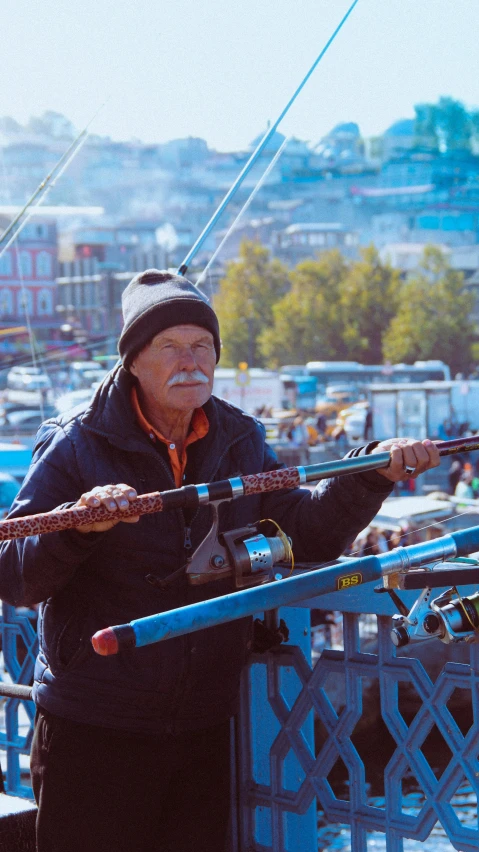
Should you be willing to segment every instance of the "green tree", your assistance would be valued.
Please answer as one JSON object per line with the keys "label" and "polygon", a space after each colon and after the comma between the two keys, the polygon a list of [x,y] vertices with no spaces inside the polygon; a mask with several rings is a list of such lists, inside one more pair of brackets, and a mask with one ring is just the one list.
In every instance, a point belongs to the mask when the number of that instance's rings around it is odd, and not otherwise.
{"label": "green tree", "polygon": [[415,125],[415,132],[416,144],[422,147],[428,147],[435,150],[439,149],[449,152],[459,150],[471,149],[471,141],[477,134],[477,116],[475,111],[468,112],[461,102],[450,97],[441,97],[437,104],[420,104],[415,107],[416,116]]}
{"label": "green tree", "polygon": [[437,113],[439,134],[442,138],[444,148],[449,151],[469,149],[471,142],[471,121],[469,113],[461,102],[449,97],[443,97],[439,100]]}
{"label": "green tree", "polygon": [[266,362],[272,366],[278,366],[289,363],[305,364],[308,360],[323,359],[331,359],[342,357],[341,325],[339,304],[340,298],[339,287],[348,270],[348,264],[338,250],[323,253],[318,260],[306,260],[300,263],[291,274],[292,288],[273,306],[273,324],[262,331],[259,340],[259,347]]}
{"label": "green tree", "polygon": [[235,366],[242,361],[246,362],[251,366],[265,366],[265,359],[257,344],[258,338],[263,329],[272,323],[272,306],[289,290],[290,282],[287,268],[277,259],[271,260],[267,249],[254,241],[245,241],[240,245],[239,260],[228,264],[226,274],[222,280],[214,304],[219,320],[223,345],[221,361],[223,366]]}
{"label": "green tree", "polygon": [[399,272],[395,270],[387,263],[382,262],[374,245],[362,250],[360,259],[350,265],[347,275],[340,281],[340,313],[342,329],[341,333],[344,351],[348,359],[358,361],[365,364],[377,364],[382,362],[382,338],[396,312],[400,285]]}
{"label": "green tree", "polygon": [[291,291],[273,307],[274,324],[260,335],[259,345],[266,359],[273,365],[289,363],[304,363],[309,360],[356,360],[366,363],[380,363],[382,359],[382,336],[395,312],[397,304],[397,293],[400,283],[399,274],[388,265],[382,263],[374,246],[362,250],[359,262],[347,262],[337,250],[322,254],[318,260],[310,260],[300,263],[291,275],[292,283]]}
{"label": "green tree", "polygon": [[412,363],[416,360],[439,359],[444,361],[450,366],[452,374],[468,371],[471,360],[471,346],[474,336],[474,326],[470,318],[474,302],[474,295],[464,290],[463,274],[453,270],[441,250],[434,246],[430,246],[425,249],[418,271],[404,283],[400,291],[398,310],[384,336],[383,345],[384,357],[393,362]]}
{"label": "green tree", "polygon": [[428,148],[434,151],[439,150],[439,141],[437,121],[438,121],[437,108],[434,104],[419,104],[415,106],[416,117],[414,130],[415,132],[415,145],[422,148]]}

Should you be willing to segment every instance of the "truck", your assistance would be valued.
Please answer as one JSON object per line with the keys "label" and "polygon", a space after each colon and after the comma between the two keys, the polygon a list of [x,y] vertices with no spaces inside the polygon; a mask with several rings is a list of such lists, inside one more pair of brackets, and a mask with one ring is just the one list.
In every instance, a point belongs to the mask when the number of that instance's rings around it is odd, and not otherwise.
{"label": "truck", "polygon": [[479,381],[471,380],[457,380],[453,381],[430,381],[422,383],[398,384],[383,384],[371,385],[368,392],[372,414],[372,431],[374,440],[382,440],[391,436],[404,437],[414,437],[422,440],[427,437],[444,439],[449,436],[447,430],[452,427],[463,426],[463,431],[468,433],[479,431]]}
{"label": "truck", "polygon": [[241,408],[248,413],[258,413],[267,409],[271,411],[282,407],[282,384],[278,372],[259,368],[240,369],[230,368],[216,368],[214,376],[214,394]]}

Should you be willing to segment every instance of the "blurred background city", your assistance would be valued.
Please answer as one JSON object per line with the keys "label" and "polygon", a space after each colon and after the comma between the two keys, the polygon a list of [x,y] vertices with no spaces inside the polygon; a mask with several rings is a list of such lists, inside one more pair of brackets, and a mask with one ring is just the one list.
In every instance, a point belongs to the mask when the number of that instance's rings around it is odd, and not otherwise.
{"label": "blurred background city", "polygon": [[[298,465],[338,459],[352,448],[394,435],[445,440],[479,432],[479,101],[477,45],[479,6],[475,0],[386,0],[362,0],[290,113],[270,138],[216,227],[207,236],[186,274],[207,293],[219,317],[224,350],[215,375],[215,393],[261,419],[281,462]],[[117,340],[122,327],[121,294],[135,272],[153,267],[177,270],[349,5],[351,0],[244,1],[237,7],[219,0],[197,5],[184,0],[102,3],[90,0],[68,8],[56,0],[4,0],[2,7],[2,89],[0,93],[0,517],[6,513],[30,464],[35,436],[42,421],[86,405],[117,360]],[[376,518],[351,546],[349,555],[378,554],[478,523],[479,469],[472,454],[444,458],[439,468],[398,485]],[[316,611],[312,655],[342,646],[342,620],[337,613]],[[477,826],[476,797],[469,786],[456,799],[463,824]],[[349,849],[340,831],[320,822],[320,848]],[[442,833],[407,849],[453,849]],[[438,655],[436,642],[423,664],[441,666],[451,651]],[[366,618],[362,618],[361,646],[378,639]],[[24,205],[45,179],[49,192],[41,192],[22,216]]]}

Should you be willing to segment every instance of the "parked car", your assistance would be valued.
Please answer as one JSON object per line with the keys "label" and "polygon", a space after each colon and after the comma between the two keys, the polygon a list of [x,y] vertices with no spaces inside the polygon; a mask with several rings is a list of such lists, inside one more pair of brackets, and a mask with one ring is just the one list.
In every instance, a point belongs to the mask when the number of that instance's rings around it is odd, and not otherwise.
{"label": "parked car", "polygon": [[336,422],[336,427],[342,427],[346,434],[349,446],[356,446],[366,439],[366,420],[369,408],[369,404],[367,400],[362,400],[348,406],[340,410]]}
{"label": "parked car", "polygon": [[87,388],[94,387],[98,387],[105,377],[108,371],[102,369],[98,370],[97,369],[93,370],[88,369],[88,370],[83,371],[82,376],[83,381],[82,383],[83,387]]}
{"label": "parked car", "polygon": [[103,366],[99,363],[95,361],[74,361],[69,366],[69,371],[70,384],[73,389],[77,389],[85,387],[90,387],[93,382],[102,380],[106,372]]}
{"label": "parked car", "polygon": [[359,394],[351,390],[347,390],[341,389],[341,386],[334,386],[323,396],[318,396],[316,401],[315,410],[317,415],[322,414],[326,419],[326,434],[331,434],[335,428],[337,419],[339,412],[348,406],[358,401]]}
{"label": "parked car", "polygon": [[25,444],[18,441],[7,440],[0,442],[0,470],[4,473],[9,474],[19,482],[22,482],[27,472],[31,462],[32,454],[31,448]]}
{"label": "parked car", "polygon": [[23,434],[35,434],[42,422],[54,414],[54,410],[52,406],[46,406],[42,409],[36,408],[25,407],[7,411],[3,416],[0,416],[0,436]]}
{"label": "parked car", "polygon": [[26,366],[18,366],[12,368],[7,375],[7,389],[23,391],[35,391],[50,390],[52,386],[50,379],[47,374],[38,367]]}

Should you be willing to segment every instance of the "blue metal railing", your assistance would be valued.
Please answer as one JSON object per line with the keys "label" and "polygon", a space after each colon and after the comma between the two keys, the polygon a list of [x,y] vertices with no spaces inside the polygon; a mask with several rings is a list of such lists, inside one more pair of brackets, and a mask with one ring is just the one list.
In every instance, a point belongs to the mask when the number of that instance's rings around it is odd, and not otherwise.
{"label": "blue metal railing", "polygon": [[[227,610],[233,597],[239,608],[228,617],[244,616],[241,600],[250,601],[252,592],[272,592],[276,607],[293,599],[296,605],[278,610],[290,628],[290,642],[267,654],[254,657],[243,676],[240,713],[235,724],[237,757],[235,852],[314,852],[318,849],[318,807],[327,823],[338,823],[350,831],[352,852],[366,852],[368,836],[378,832],[386,838],[388,852],[402,852],[405,837],[423,843],[438,821],[452,846],[465,852],[478,852],[479,838],[478,826],[465,820],[454,805],[454,795],[465,781],[476,796],[479,788],[479,645],[462,646],[462,660],[450,660],[433,673],[420,661],[415,645],[407,646],[407,656],[400,656],[390,639],[390,617],[395,608],[388,596],[374,594],[372,581],[349,591],[330,592],[305,599],[316,590],[328,587],[317,572],[315,585],[311,575],[277,583],[222,599]],[[20,768],[31,743],[32,703],[6,700],[5,731],[0,733],[0,748],[6,750],[6,791],[25,796],[32,795]],[[1,628],[5,666],[15,683],[31,682],[36,641],[32,617],[4,605]],[[479,527],[422,545],[402,549],[402,558],[392,555],[349,562],[347,572],[335,565],[335,580],[364,566],[377,577],[378,561],[383,567],[407,556],[415,565],[452,555],[451,539],[462,552],[479,549]],[[312,658],[310,618],[312,607],[343,612],[343,648],[325,649],[315,663]],[[358,743],[358,731],[366,725],[366,738],[387,737],[389,750],[382,768],[382,799],[370,792],[368,754]],[[365,651],[360,638],[361,617],[365,612],[377,615],[378,632],[374,647]],[[410,808],[403,788],[412,775],[422,793],[415,810]],[[428,741],[433,734],[440,740],[443,762],[439,772],[428,750]],[[202,627],[197,618],[199,604],[183,609],[181,632],[190,609],[190,630]],[[467,727],[459,725],[454,708],[458,694],[470,717]],[[414,714],[405,716],[403,697],[405,689],[414,697]],[[417,648],[430,647],[435,657],[447,649],[436,639]],[[373,683],[377,704],[371,726],[371,704],[367,694]],[[418,593],[408,591],[401,595],[409,606]],[[163,613],[161,630],[170,617]],[[18,716],[22,707],[24,730]],[[210,602],[216,609],[222,598]],[[286,600],[276,600],[281,590]]]}
{"label": "blue metal railing", "polygon": [[[318,850],[318,807],[326,824],[338,826],[334,848],[350,848],[339,843],[339,834],[349,834],[352,852],[367,852],[369,836],[383,833],[387,850],[402,852],[405,837],[423,843],[438,821],[453,848],[467,852],[478,852],[479,836],[476,818],[472,826],[452,800],[466,780],[477,798],[478,789],[479,693],[479,645],[472,645],[466,650],[468,662],[447,662],[435,682],[416,657],[399,657],[390,639],[390,616],[379,616],[376,653],[360,651],[359,614],[345,613],[344,618],[344,650],[325,650],[313,667],[309,649],[286,645],[262,658],[256,658],[244,675],[240,721],[240,837],[237,848],[251,852],[287,852],[298,849],[310,852]],[[367,778],[368,754],[356,744],[357,730],[366,722],[366,739],[373,741],[387,729],[392,745],[383,773],[381,796],[372,796]],[[468,732],[463,733],[449,704],[455,690],[461,690],[462,702],[470,702],[473,720]],[[446,764],[438,778],[433,760],[423,752],[424,744],[433,729],[443,740],[442,757]],[[301,634],[308,630],[309,610],[283,609],[280,615]],[[414,693],[415,715],[406,721],[399,687],[409,686]],[[416,813],[410,813],[404,787],[412,781],[422,791]],[[365,683],[378,698],[379,720],[371,715],[371,700],[366,704]],[[341,786],[334,778],[338,764],[344,769]],[[369,589],[370,609],[374,609],[379,598]],[[341,707],[337,701],[337,680],[342,682]]]}
{"label": "blue metal railing", "polygon": [[[29,755],[32,739],[35,710],[33,701],[8,698],[3,703],[4,715],[2,729],[0,729],[0,750],[6,754],[6,761],[2,761],[5,791],[11,794],[27,798],[33,798],[25,761],[21,757]],[[32,683],[35,662],[38,646],[35,624],[36,612],[29,610],[17,611],[13,606],[3,603],[0,627],[4,669],[8,679],[17,684],[27,685]]]}

